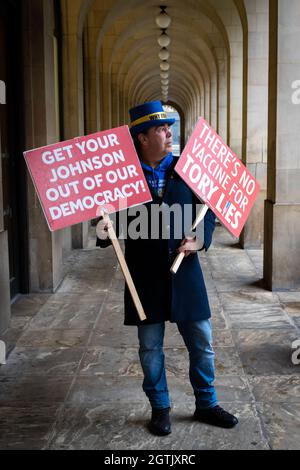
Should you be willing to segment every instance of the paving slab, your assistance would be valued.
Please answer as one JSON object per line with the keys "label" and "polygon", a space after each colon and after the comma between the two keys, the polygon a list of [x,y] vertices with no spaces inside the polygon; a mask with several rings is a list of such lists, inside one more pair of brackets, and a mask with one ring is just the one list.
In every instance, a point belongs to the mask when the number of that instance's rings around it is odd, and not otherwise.
{"label": "paving slab", "polygon": [[300,302],[281,302],[281,304],[285,312],[292,321],[293,324],[297,327],[299,331],[299,336],[300,334]]}
{"label": "paving slab", "polygon": [[[103,375],[134,376],[142,376],[142,371],[139,359],[137,348],[119,348],[105,346],[101,347],[89,348],[83,358],[80,368],[79,375]],[[243,374],[242,365],[238,354],[235,348],[231,347],[215,347],[215,360],[216,374],[221,375],[236,375]],[[188,377],[189,373],[189,366],[188,353],[185,347],[180,347],[174,348],[164,347],[165,359],[165,363],[167,376],[175,376]]]}
{"label": "paving slab", "polygon": [[[106,402],[133,403],[138,402],[145,403],[146,399],[142,387],[143,378],[142,375],[138,376],[98,375],[85,376],[81,375],[74,380],[66,402],[69,404],[84,406],[86,404],[100,405]],[[218,375],[215,382],[217,396],[220,401],[229,402],[243,402],[250,403],[253,399],[253,395],[250,389],[247,378],[240,376]],[[167,380],[169,393],[172,404],[178,406],[186,402],[191,402],[194,406],[195,402],[194,393],[188,377],[182,380],[182,377],[177,377],[168,375]]]}
{"label": "paving slab", "polygon": [[273,403],[300,403],[300,370],[298,375],[286,376],[264,376],[248,377],[248,383],[257,402],[263,402],[267,403],[271,401]]}
{"label": "paving slab", "polygon": [[208,252],[208,256],[211,268],[212,275],[213,279],[239,279],[244,278],[249,279],[250,276],[255,277],[257,274],[253,264],[248,257],[243,251],[239,251],[235,253],[229,252],[228,254],[224,254],[221,250],[220,252],[216,251]]}
{"label": "paving slab", "polygon": [[73,377],[68,375],[64,376],[47,376],[43,375],[23,376],[17,376],[19,377],[11,376],[0,377],[0,407],[6,406],[27,407],[31,407],[34,401],[37,406],[64,402],[66,398],[72,383]]}
{"label": "paving slab", "polygon": [[142,389],[143,376],[138,354],[137,328],[123,325],[124,315],[123,295],[124,279],[112,247],[105,249],[95,248],[94,227],[86,250],[74,250],[65,261],[63,282],[55,294],[21,296],[13,306],[11,327],[4,336],[8,349],[7,365],[0,366],[0,449],[94,449],[117,450],[143,449],[152,450],[257,449],[286,449],[299,448],[300,434],[300,366],[292,363],[292,343],[300,337],[300,292],[267,292],[262,281],[262,265],[263,255],[261,250],[243,250],[226,230],[218,226],[211,249],[206,253],[201,252],[199,256],[206,282],[212,314],[213,337],[216,371],[215,387],[220,404],[239,417],[239,425],[231,430],[225,430],[195,422],[192,418],[196,401],[189,379],[189,359],[187,350],[175,324],[166,323],[165,342],[165,357],[168,383],[172,407],[173,433],[162,439],[150,434],[146,426],[152,410]]}
{"label": "paving slab", "polygon": [[298,290],[299,291],[282,292],[278,292],[277,294],[281,302],[299,302],[300,304],[300,291]]}
{"label": "paving slab", "polygon": [[58,347],[54,349],[52,348],[31,348],[19,347],[17,346],[10,355],[6,365],[0,366],[0,377],[30,375],[40,375],[65,376],[74,375],[83,356],[84,352],[84,348],[74,348]]}
{"label": "paving slab", "polygon": [[262,423],[263,429],[271,449],[276,450],[300,450],[300,441],[299,437],[300,421],[300,403],[258,403],[257,407],[260,419]]}
{"label": "paving slab", "polygon": [[217,278],[219,279],[214,279],[215,288],[218,293],[227,292],[245,291],[256,292],[266,292],[263,281],[260,276],[255,275],[255,276],[251,275],[243,278],[229,279],[225,277]]}
{"label": "paving slab", "polygon": [[50,436],[49,434],[56,419],[60,404],[44,405],[38,405],[34,403],[29,407],[16,406],[10,407],[0,407],[0,450],[38,450],[42,449],[47,445]]}
{"label": "paving slab", "polygon": [[9,328],[0,338],[1,340],[5,342],[6,348],[6,358],[7,360],[9,356],[16,346],[19,339],[22,335],[25,329],[21,328]]}
{"label": "paving slab", "polygon": [[47,301],[51,296],[51,294],[28,294],[30,295],[19,296],[13,304],[11,308],[12,320],[16,317],[20,315],[21,316],[34,316]]}
{"label": "paving slab", "polygon": [[37,330],[29,328],[18,338],[18,347],[41,348],[52,348],[54,349],[58,347],[84,347],[86,344],[91,333],[91,329],[55,329]]}
{"label": "paving slab", "polygon": [[274,330],[257,330],[259,329],[252,330],[233,330],[233,337],[245,372],[250,375],[293,375],[300,372],[299,366],[295,366],[292,362],[292,342],[297,338],[296,331],[291,330],[281,331],[278,329]]}
{"label": "paving slab", "polygon": [[251,404],[241,404],[221,403],[229,410],[235,412],[241,423],[235,429],[229,430],[220,429],[194,421],[192,417],[194,409],[192,403],[184,403],[174,407],[171,414],[173,433],[163,438],[151,435],[146,427],[150,416],[149,405],[138,403],[130,406],[111,403],[106,403],[95,407],[66,406],[55,423],[52,438],[47,448],[54,449],[84,449],[95,450],[99,449],[112,450],[179,450],[224,449],[269,449],[268,443],[262,433],[259,420]]}
{"label": "paving slab", "polygon": [[99,315],[100,309],[104,300],[107,295],[107,292],[100,291],[97,302],[92,302],[87,299],[85,303],[84,302],[78,303],[75,298],[73,301],[66,301],[65,299],[49,301],[41,308],[39,312],[31,321],[29,326],[30,330],[67,329],[65,328],[78,329],[84,329],[89,327],[92,328]]}

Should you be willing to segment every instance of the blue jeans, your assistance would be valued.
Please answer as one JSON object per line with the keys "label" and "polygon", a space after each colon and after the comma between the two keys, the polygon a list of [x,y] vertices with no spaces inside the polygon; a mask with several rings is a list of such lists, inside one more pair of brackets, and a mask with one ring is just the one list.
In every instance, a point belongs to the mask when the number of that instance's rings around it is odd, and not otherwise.
{"label": "blue jeans", "polygon": [[[217,399],[215,389],[213,385],[214,379],[214,352],[212,348],[212,336],[210,319],[196,322],[177,323],[178,330],[182,336],[189,353],[189,358],[190,362],[189,373],[190,381],[193,388],[196,402],[196,408],[207,409],[217,405]],[[163,346],[165,327],[165,322],[155,324],[138,326],[139,347],[139,355],[144,375],[143,389],[149,399],[152,408],[159,409],[170,407],[170,402],[166,376]]]}

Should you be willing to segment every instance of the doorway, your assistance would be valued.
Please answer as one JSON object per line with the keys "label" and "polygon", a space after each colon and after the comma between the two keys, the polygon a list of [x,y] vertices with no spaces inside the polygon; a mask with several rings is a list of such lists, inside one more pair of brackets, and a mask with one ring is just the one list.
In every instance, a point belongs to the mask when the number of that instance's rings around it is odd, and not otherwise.
{"label": "doorway", "polygon": [[20,293],[28,293],[28,257],[26,199],[26,173],[25,162],[22,154],[23,148],[23,123],[22,70],[21,24],[21,1],[5,0],[0,3],[0,80],[4,81],[6,86],[6,104],[0,106],[1,161],[2,167],[4,228],[8,234],[10,285],[10,294],[12,301]]}

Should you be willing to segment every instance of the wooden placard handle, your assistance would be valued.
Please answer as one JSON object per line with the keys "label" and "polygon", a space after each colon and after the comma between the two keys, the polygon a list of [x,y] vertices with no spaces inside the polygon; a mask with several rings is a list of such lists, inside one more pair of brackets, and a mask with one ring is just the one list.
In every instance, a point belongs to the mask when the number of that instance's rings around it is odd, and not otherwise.
{"label": "wooden placard handle", "polygon": [[[191,230],[194,230],[197,226],[203,219],[209,207],[205,204],[199,211],[199,212],[192,226]],[[170,269],[170,271],[174,274],[176,274],[179,268],[181,263],[183,260],[185,256],[184,252],[178,254]]]}
{"label": "wooden placard handle", "polygon": [[[109,224],[108,231],[109,237],[111,241],[123,273],[126,282],[139,316],[140,320],[143,321],[147,319],[145,313],[134,284],[129,270],[124,256],[119,242],[114,229],[111,224]],[[104,222],[108,223],[111,222],[109,216],[106,212],[103,217]]]}

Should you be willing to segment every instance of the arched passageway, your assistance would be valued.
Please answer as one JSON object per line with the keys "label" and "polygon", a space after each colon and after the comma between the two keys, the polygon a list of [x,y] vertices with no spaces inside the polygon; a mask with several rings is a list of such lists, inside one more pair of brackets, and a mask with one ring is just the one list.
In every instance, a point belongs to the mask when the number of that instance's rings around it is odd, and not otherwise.
{"label": "arched passageway", "polygon": [[[300,232],[298,176],[299,172],[299,104],[292,97],[297,91],[297,77],[300,60],[296,45],[299,41],[299,3],[295,0],[188,0],[183,4],[178,0],[168,0],[164,3],[171,22],[165,30],[171,42],[167,45],[167,71],[161,72],[158,39],[163,32],[155,21],[161,10],[154,0],[56,0],[45,2],[14,2],[19,10],[22,45],[19,49],[19,64],[23,63],[23,124],[24,145],[27,149],[128,123],[128,109],[138,103],[158,98],[178,110],[180,116],[182,149],[200,115],[204,116],[243,161],[261,184],[260,194],[239,241],[244,248],[264,248],[264,276],[269,289],[294,289],[300,286],[300,270],[298,260]],[[23,187],[27,197],[27,213],[18,227],[26,232],[26,255],[20,282],[22,292],[55,291],[63,277],[63,258],[72,249],[86,246],[88,238],[88,224],[81,224],[59,233],[49,233],[31,183],[23,178]],[[11,230],[0,215],[0,231],[5,254],[11,244]],[[3,275],[8,283],[9,260],[3,255]],[[9,296],[2,296],[5,310],[9,310]],[[44,258],[37,257],[36,253],[42,246]],[[9,214],[9,206],[2,209],[3,214]],[[3,106],[10,108],[10,102]]]}

